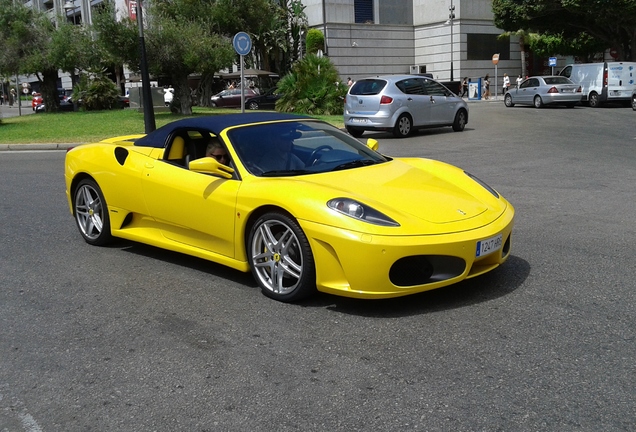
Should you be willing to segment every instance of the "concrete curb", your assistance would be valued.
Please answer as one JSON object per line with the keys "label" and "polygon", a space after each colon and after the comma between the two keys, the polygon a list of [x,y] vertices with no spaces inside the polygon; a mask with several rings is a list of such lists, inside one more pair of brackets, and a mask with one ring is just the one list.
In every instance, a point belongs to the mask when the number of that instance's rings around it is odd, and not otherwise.
{"label": "concrete curb", "polygon": [[66,150],[72,147],[80,145],[80,143],[40,143],[38,144],[0,144],[0,151],[30,151],[37,150],[35,151],[44,150]]}

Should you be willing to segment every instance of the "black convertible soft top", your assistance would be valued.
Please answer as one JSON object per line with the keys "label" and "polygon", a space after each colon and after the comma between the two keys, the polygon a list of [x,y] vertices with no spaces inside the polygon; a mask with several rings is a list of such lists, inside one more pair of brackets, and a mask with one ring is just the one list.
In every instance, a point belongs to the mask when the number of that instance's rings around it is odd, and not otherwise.
{"label": "black convertible soft top", "polygon": [[172,135],[175,131],[186,128],[205,130],[210,131],[212,134],[217,135],[226,128],[234,126],[262,122],[289,120],[307,119],[311,117],[292,114],[266,112],[264,113],[242,113],[222,115],[193,117],[175,121],[163,126],[134,142],[134,146],[161,148],[165,147],[168,137]]}

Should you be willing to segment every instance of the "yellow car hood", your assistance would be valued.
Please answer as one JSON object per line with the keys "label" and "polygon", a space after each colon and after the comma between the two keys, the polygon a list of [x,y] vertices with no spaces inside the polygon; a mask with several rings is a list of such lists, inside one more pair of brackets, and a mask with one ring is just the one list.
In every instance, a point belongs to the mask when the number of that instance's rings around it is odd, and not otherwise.
{"label": "yellow car hood", "polygon": [[399,159],[376,165],[309,176],[297,177],[306,186],[304,190],[319,190],[328,191],[332,198],[343,197],[355,199],[378,210],[397,221],[406,231],[415,234],[426,234],[455,232],[474,229],[492,222],[504,212],[508,204],[505,199],[496,197],[458,168],[438,161],[423,159]]}

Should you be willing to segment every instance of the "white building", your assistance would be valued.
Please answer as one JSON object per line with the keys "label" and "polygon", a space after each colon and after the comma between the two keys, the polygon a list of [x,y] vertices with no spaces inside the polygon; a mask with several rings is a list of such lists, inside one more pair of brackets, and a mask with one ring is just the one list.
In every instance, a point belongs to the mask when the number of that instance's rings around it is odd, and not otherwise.
{"label": "white building", "polygon": [[[466,76],[472,78],[495,75],[495,68],[492,61],[493,54],[499,53],[498,74],[500,83],[504,72],[514,77],[520,73],[520,56],[517,38],[503,39],[497,37],[504,32],[493,25],[492,0],[302,0],[310,26],[323,31],[325,38],[325,52],[338,69],[343,80],[349,77],[356,79],[372,75],[406,73],[428,73],[443,81],[458,80]],[[53,18],[58,11],[76,23],[92,23],[91,9],[101,4],[103,0],[26,0],[25,5],[41,10],[49,10]],[[121,17],[134,12],[135,0],[115,0],[116,7]],[[64,76],[62,86],[70,88],[70,78]]]}
{"label": "white building", "polygon": [[[453,67],[453,79],[458,80],[464,77],[481,77],[489,74],[494,78],[495,72],[492,57],[495,53],[500,54],[498,67],[500,78],[504,72],[516,76],[520,71],[520,57],[518,41],[515,37],[508,39],[497,39],[504,32],[493,25],[492,0],[302,0],[311,27],[321,30],[325,36],[325,51],[345,79],[350,76],[355,79],[377,74],[420,73],[426,72],[443,81],[451,80],[451,63]],[[455,18],[449,18],[453,7]]]}

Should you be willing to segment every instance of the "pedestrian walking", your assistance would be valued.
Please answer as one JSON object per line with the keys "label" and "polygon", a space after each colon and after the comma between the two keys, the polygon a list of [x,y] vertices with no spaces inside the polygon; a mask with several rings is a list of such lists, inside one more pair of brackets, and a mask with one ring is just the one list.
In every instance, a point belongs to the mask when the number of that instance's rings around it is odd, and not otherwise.
{"label": "pedestrian walking", "polygon": [[504,72],[503,85],[502,90],[502,94],[505,94],[509,90],[510,84],[510,79],[506,72],[505,74]]}
{"label": "pedestrian walking", "polygon": [[9,104],[12,108],[15,101],[16,97],[16,92],[14,88],[11,88],[9,98]]}
{"label": "pedestrian walking", "polygon": [[468,95],[468,77],[464,77],[464,78],[462,81],[462,92],[460,97],[462,97],[462,98],[467,95]]}
{"label": "pedestrian walking", "polygon": [[484,89],[484,99],[487,100],[489,99],[490,95],[490,89],[489,74],[487,74],[484,79],[483,85]]}

